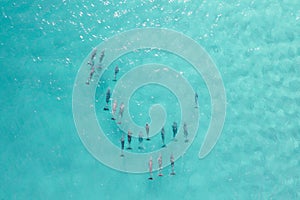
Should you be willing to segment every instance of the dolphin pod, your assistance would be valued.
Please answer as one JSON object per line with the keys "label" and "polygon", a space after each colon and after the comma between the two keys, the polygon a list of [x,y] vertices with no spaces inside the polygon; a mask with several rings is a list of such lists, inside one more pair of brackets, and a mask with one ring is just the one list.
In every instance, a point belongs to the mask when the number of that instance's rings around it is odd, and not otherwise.
{"label": "dolphin pod", "polygon": [[[104,69],[121,56],[138,49],[143,49],[147,48],[165,50],[183,58],[194,67],[204,80],[210,94],[212,107],[210,124],[204,140],[198,154],[199,158],[203,158],[211,152],[221,134],[225,120],[226,110],[226,97],[225,90],[220,73],[210,57],[204,49],[192,39],[178,32],[172,30],[156,28],[147,28],[145,29],[136,29],[121,33],[106,40],[97,46],[96,48],[100,50],[105,50],[105,57],[103,60]],[[97,119],[95,108],[95,96],[98,80],[91,82],[90,85],[85,84],[89,70],[86,66],[89,56],[84,61],[77,74],[73,90],[73,115],[77,131],[81,140],[87,149],[97,160],[110,167],[117,170],[132,173],[143,173],[148,171],[147,165],[150,155],[157,158],[160,154],[167,159],[172,151],[175,159],[181,157],[192,143],[183,143],[183,134],[178,135],[178,142],[171,142],[168,147],[160,150],[144,154],[125,152],[125,158],[120,158],[120,149],[111,143],[105,135]],[[171,90],[179,100],[182,114],[179,129],[181,130],[183,126],[183,122],[187,121],[189,129],[189,137],[193,139],[197,133],[199,121],[198,110],[194,108],[192,103],[194,98],[194,91],[187,81],[183,78],[175,71],[163,65],[154,63],[140,66],[127,72],[118,82],[113,92],[112,97],[122,99],[119,102],[123,101],[127,106],[131,95],[140,87],[147,84],[158,84]],[[149,114],[151,118],[151,135],[157,133],[159,129],[165,122],[166,113],[160,105],[154,105],[149,109]],[[123,131],[127,131],[129,123],[133,133],[137,133],[142,127],[137,126],[130,117],[128,109],[126,109],[123,117],[124,123],[119,126]],[[174,85],[174,78],[181,83],[180,87]],[[97,79],[101,77],[105,70],[101,70]],[[135,81],[128,85],[134,77]],[[129,86],[126,88],[121,88],[125,85]],[[167,165],[166,161],[163,166]]]}

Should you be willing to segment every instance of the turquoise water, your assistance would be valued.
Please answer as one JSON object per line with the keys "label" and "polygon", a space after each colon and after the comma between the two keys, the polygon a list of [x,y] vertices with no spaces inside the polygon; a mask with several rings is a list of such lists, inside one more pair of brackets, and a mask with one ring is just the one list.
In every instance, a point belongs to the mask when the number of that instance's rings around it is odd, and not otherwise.
{"label": "turquoise water", "polygon": [[[0,112],[0,136],[0,199],[139,199],[277,199],[299,199],[300,193],[300,148],[299,144],[300,78],[300,5],[297,0],[283,1],[185,1],[172,1],[166,2],[154,1],[131,2],[93,1],[7,1],[1,1],[0,58],[1,69]],[[75,77],[82,62],[94,47],[104,40],[120,32],[142,27],[159,27],[172,29],[183,33],[192,38],[205,48],[216,64],[224,81],[227,99],[227,111],[226,120],[222,134],[215,148],[205,159],[199,160],[197,154],[209,122],[209,107],[203,106],[203,115],[197,138],[183,157],[176,161],[175,166],[176,176],[168,176],[170,168],[163,169],[165,176],[161,178],[157,177],[151,182],[147,180],[149,174],[129,174],[116,171],[105,166],[92,157],[86,149],[79,138],[74,124],[72,112],[72,93]],[[198,100],[204,105],[208,101],[207,92],[203,89],[204,98]]]}

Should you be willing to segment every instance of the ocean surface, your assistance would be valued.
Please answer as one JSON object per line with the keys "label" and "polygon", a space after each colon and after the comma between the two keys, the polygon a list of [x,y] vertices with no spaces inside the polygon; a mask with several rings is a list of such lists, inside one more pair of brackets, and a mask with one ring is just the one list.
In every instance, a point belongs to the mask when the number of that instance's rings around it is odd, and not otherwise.
{"label": "ocean surface", "polygon": [[[164,1],[154,0],[133,1],[125,0],[121,1],[85,0],[80,1],[60,0],[47,1],[1,0],[0,39],[0,199],[175,199],[300,199],[300,4],[298,0],[209,1],[175,0]],[[198,152],[209,125],[211,108],[209,93],[201,77],[188,79],[199,93],[199,106],[200,120],[198,133],[191,146],[182,157],[175,161],[176,176],[170,176],[171,166],[163,168],[164,177],[158,177],[154,171],[154,180],[148,180],[149,173],[134,174],[121,172],[106,166],[93,157],[82,143],[73,120],[72,105],[73,87],[77,73],[85,58],[89,56],[94,47],[117,34],[134,29],[151,27],[169,29],[177,31],[193,39],[206,50],[214,62],[222,78],[226,92],[226,118],[222,133],[216,145],[209,155],[203,159],[198,159]],[[173,114],[175,120],[180,120],[180,112],[173,109],[179,102],[167,89],[152,85],[147,85],[136,92],[131,99],[133,105],[137,102],[141,103],[140,109],[131,109],[136,119],[136,124],[142,124],[149,119],[147,115],[140,115],[148,112],[148,104],[162,102],[167,112]],[[103,103],[106,89],[109,85],[105,81],[113,76],[114,65],[118,64],[120,68],[119,78],[124,75],[131,59],[137,64],[152,62],[168,64],[168,60],[161,59],[164,52],[154,52],[150,56],[143,52],[130,54],[108,67],[100,80],[101,85],[96,92],[96,105]],[[103,123],[104,130],[109,130],[113,122],[104,120],[102,107],[97,106],[96,112],[99,123]],[[175,70],[186,72],[179,65],[184,61],[168,55],[169,60],[176,64]],[[119,146],[119,136],[114,136],[112,132],[106,132],[113,145]],[[147,147],[149,151],[160,148],[156,145]],[[160,97],[149,100],[149,90],[151,95]],[[159,134],[153,141],[159,144]],[[164,158],[164,162],[169,162],[169,158]]]}

